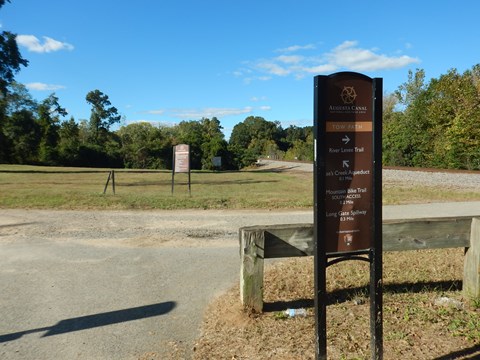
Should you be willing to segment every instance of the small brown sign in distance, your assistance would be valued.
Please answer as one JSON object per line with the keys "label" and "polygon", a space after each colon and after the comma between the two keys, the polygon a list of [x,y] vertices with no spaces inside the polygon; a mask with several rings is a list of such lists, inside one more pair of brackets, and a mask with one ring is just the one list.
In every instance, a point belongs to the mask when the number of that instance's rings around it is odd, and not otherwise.
{"label": "small brown sign in distance", "polygon": [[174,172],[177,173],[188,173],[190,170],[190,165],[189,156],[190,152],[189,149],[189,145],[184,144],[180,144],[175,146],[174,155],[175,162],[174,167]]}

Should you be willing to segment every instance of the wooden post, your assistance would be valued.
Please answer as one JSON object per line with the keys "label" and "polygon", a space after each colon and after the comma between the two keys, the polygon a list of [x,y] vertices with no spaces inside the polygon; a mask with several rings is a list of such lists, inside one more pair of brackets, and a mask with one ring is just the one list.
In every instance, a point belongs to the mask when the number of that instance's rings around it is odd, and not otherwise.
{"label": "wooden post", "polygon": [[466,251],[464,263],[463,290],[466,295],[476,298],[480,298],[480,218],[473,218],[471,226],[470,246]]}
{"label": "wooden post", "polygon": [[114,170],[111,171],[112,177],[112,185],[113,193],[115,196],[115,174]]}
{"label": "wooden post", "polygon": [[264,266],[264,243],[265,245],[264,231],[260,228],[253,230],[240,231],[240,253],[241,257],[240,294],[242,305],[246,308],[258,312],[262,312],[263,308],[263,288]]}
{"label": "wooden post", "polygon": [[105,194],[107,190],[110,179],[112,180],[112,186],[114,196],[115,194],[115,175],[114,170],[110,170],[109,173],[104,189],[103,194]]}
{"label": "wooden post", "polygon": [[104,189],[103,194],[105,194],[110,180],[112,175],[112,171],[109,171],[109,173]]}

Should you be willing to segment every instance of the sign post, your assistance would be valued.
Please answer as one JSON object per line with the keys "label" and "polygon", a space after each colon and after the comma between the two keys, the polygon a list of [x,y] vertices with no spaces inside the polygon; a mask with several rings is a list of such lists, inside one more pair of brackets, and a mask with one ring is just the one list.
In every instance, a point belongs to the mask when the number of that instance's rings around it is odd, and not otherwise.
{"label": "sign post", "polygon": [[189,145],[184,144],[180,144],[173,147],[173,156],[172,179],[172,195],[174,191],[174,181],[175,173],[188,173],[188,191],[191,196],[191,188],[190,165],[190,154]]}
{"label": "sign post", "polygon": [[327,354],[326,323],[326,267],[345,260],[361,260],[370,262],[370,281],[371,337],[372,359],[382,359],[383,355],[382,322],[382,259],[381,144],[382,94],[382,79],[378,78],[373,79],[361,74],[350,72],[341,72],[326,76],[316,76],[314,92],[314,125],[315,145],[314,188],[315,292],[317,359],[326,359]]}

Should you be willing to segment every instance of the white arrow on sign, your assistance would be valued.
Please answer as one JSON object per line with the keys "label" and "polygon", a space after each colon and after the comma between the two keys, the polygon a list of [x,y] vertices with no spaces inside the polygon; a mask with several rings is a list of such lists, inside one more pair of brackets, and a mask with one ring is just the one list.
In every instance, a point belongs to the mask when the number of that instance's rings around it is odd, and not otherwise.
{"label": "white arrow on sign", "polygon": [[349,168],[349,160],[343,160],[343,168]]}
{"label": "white arrow on sign", "polygon": [[349,143],[351,139],[347,136],[349,135],[345,135],[344,139],[343,137],[342,140],[343,141],[345,145]]}

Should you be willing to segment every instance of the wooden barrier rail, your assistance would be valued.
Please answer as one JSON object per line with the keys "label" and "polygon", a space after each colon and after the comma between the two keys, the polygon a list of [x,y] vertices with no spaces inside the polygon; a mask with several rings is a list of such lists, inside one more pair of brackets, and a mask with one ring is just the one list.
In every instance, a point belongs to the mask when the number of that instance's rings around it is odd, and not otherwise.
{"label": "wooden barrier rail", "polygon": [[[387,220],[383,222],[383,251],[400,251],[465,247],[463,290],[468,296],[480,298],[480,218],[464,217],[454,218],[435,218],[408,220]],[[264,259],[303,256],[310,256],[314,254],[313,231],[313,224],[288,224],[282,225],[254,226],[241,228],[239,232],[241,264],[240,289],[241,300],[244,307],[261,312],[263,308],[263,289]]]}

